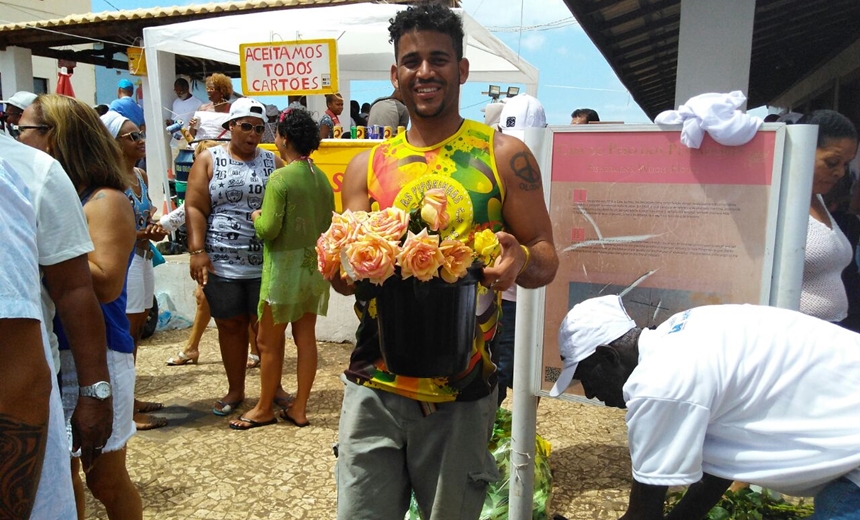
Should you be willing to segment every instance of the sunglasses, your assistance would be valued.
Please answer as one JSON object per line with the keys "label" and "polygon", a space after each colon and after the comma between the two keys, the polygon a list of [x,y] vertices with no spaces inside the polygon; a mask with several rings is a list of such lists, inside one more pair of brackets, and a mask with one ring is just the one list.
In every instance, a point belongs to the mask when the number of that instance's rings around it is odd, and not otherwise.
{"label": "sunglasses", "polygon": [[253,125],[244,121],[243,123],[238,123],[234,126],[238,126],[245,132],[249,132],[253,129],[256,134],[261,135],[265,132],[265,125]]}
{"label": "sunglasses", "polygon": [[36,129],[45,130],[51,128],[49,125],[42,124],[38,125],[16,125],[12,124],[14,125],[10,125],[13,131],[18,132],[28,129]]}
{"label": "sunglasses", "polygon": [[133,131],[125,134],[119,135],[118,138],[128,138],[134,142],[138,142],[142,140],[145,140],[146,136],[144,131]]}

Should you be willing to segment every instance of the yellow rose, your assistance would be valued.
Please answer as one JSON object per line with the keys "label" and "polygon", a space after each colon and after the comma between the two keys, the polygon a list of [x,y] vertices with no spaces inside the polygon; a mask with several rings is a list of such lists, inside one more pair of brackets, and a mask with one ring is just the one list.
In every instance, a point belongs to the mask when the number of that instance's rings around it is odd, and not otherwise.
{"label": "yellow rose", "polygon": [[440,250],[443,254],[444,260],[440,270],[440,275],[447,283],[454,283],[466,274],[468,267],[473,263],[472,251],[469,247],[457,240],[443,240],[440,246]]}
{"label": "yellow rose", "polygon": [[474,240],[474,249],[476,258],[486,266],[490,266],[501,252],[501,247],[495,233],[489,229],[485,229],[475,233]]}
{"label": "yellow rose", "polygon": [[449,219],[447,212],[447,197],[444,189],[440,188],[434,188],[424,192],[423,199],[423,204],[421,210],[421,219],[428,224],[431,230],[436,231],[443,229],[448,225]]}
{"label": "yellow rose", "polygon": [[402,247],[400,253],[397,257],[397,263],[401,268],[403,280],[413,276],[422,281],[428,281],[439,275],[439,267],[444,263],[444,257],[439,248],[439,235],[428,235],[426,228],[416,235],[409,231],[407,238]]}

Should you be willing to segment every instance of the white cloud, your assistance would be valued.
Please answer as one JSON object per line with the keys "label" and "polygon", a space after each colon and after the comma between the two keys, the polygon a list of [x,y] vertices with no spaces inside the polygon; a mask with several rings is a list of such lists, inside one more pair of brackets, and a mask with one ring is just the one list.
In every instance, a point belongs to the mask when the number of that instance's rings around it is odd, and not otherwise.
{"label": "white cloud", "polygon": [[522,47],[531,51],[537,51],[541,49],[544,45],[547,39],[543,34],[539,33],[528,33],[523,36],[522,41]]}

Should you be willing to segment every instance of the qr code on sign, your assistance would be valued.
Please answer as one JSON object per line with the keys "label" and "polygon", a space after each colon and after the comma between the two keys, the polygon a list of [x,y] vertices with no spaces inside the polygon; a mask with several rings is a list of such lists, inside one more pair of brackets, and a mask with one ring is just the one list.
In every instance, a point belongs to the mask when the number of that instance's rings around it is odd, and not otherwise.
{"label": "qr code on sign", "polygon": [[545,382],[554,382],[558,380],[560,376],[561,372],[561,368],[553,367],[545,367],[545,374],[544,378]]}

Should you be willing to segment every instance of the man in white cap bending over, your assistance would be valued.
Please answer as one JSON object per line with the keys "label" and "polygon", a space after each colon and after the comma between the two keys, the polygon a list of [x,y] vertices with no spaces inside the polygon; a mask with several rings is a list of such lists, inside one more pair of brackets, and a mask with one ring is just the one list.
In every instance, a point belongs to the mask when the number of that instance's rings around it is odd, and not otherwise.
{"label": "man in white cap bending over", "polygon": [[634,481],[625,519],[662,519],[667,486],[689,485],[688,492],[667,518],[690,520],[704,517],[734,480],[744,481],[796,496],[815,496],[815,520],[860,519],[860,336],[840,327],[794,311],[753,305],[705,306],[678,313],[653,330],[638,329],[625,310],[619,296],[591,298],[575,306],[564,319],[558,337],[565,368],[550,395],[562,393],[573,379],[580,381],[587,397],[628,410],[626,418]]}

